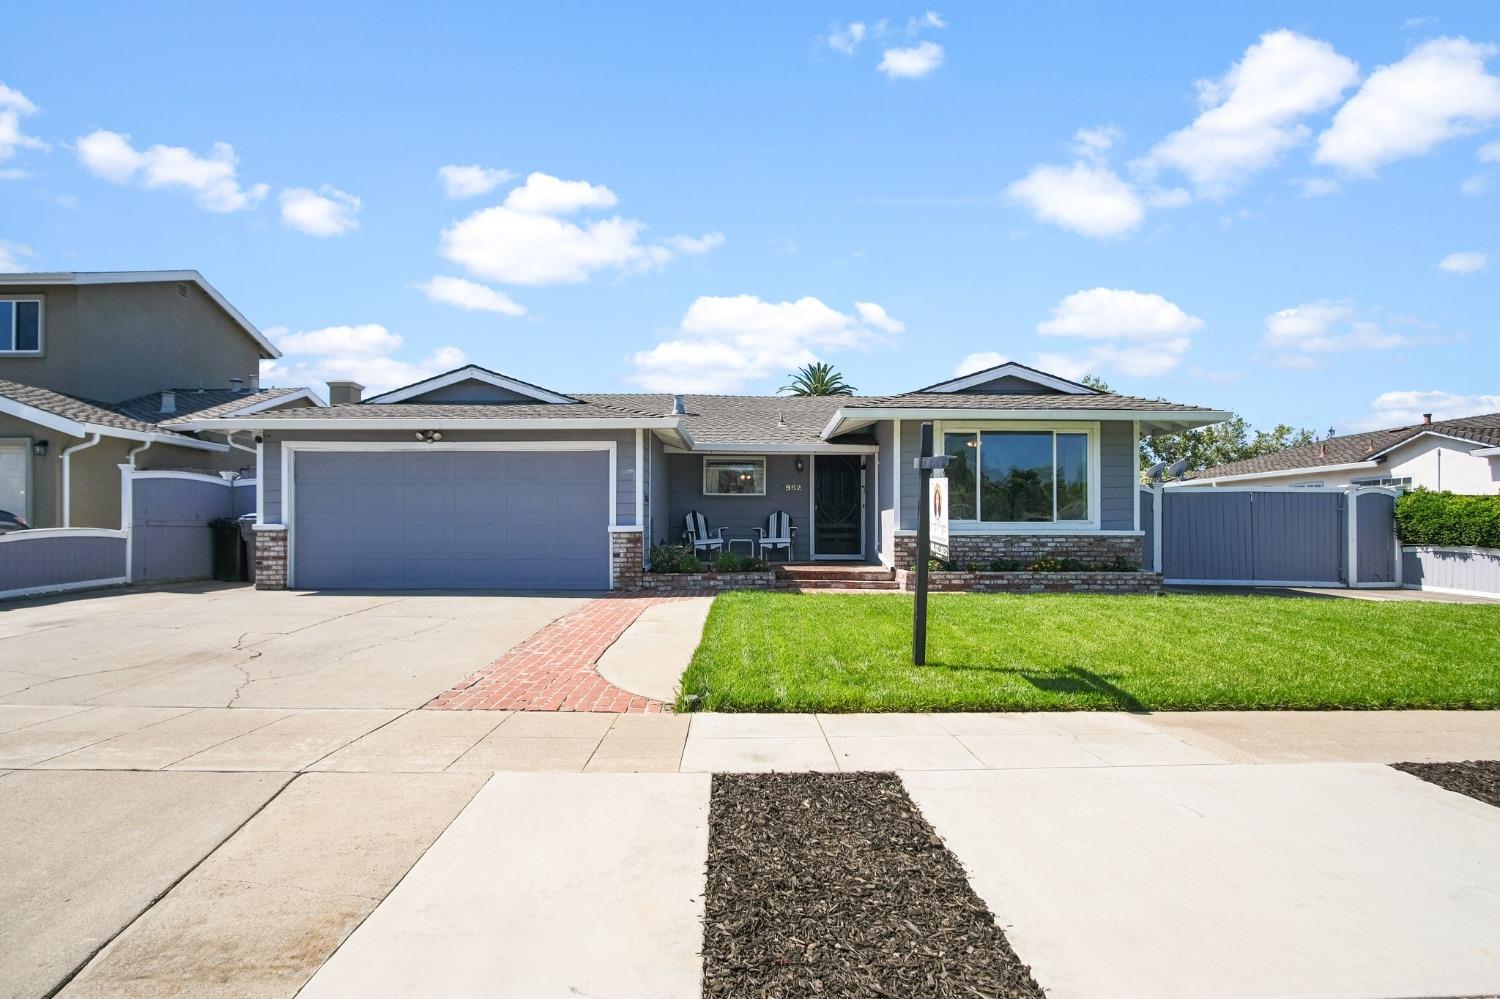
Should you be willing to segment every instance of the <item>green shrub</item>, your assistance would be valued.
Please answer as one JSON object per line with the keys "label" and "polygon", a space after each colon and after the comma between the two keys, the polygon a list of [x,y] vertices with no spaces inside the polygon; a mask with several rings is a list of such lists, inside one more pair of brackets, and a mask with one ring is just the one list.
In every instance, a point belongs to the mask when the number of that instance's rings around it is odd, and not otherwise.
{"label": "green shrub", "polygon": [[1041,556],[1028,565],[1027,570],[1035,572],[1056,572],[1065,571],[1064,562],[1052,556]]}
{"label": "green shrub", "polygon": [[764,570],[764,564],[756,559],[725,550],[715,557],[713,564],[713,570],[718,573],[733,573]]}
{"label": "green shrub", "polygon": [[685,573],[696,573],[702,571],[702,566],[694,548],[689,545],[655,545],[650,550],[650,572],[660,574]]}
{"label": "green shrub", "polygon": [[989,571],[1000,572],[1020,571],[1026,567],[1020,560],[1012,559],[999,559],[992,561],[989,565]]}
{"label": "green shrub", "polygon": [[1399,537],[1404,544],[1465,547],[1500,548],[1500,496],[1462,495],[1418,489],[1397,498],[1395,514]]}

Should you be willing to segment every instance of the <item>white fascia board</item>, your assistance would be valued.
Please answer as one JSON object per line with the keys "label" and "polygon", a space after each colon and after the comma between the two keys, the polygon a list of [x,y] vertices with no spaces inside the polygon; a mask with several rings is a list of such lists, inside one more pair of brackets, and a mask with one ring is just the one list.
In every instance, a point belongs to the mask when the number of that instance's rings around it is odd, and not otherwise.
{"label": "white fascia board", "polygon": [[86,436],[84,425],[74,420],[26,404],[4,396],[0,396],[0,412],[55,431],[78,437]]}
{"label": "white fascia board", "polygon": [[870,422],[886,419],[949,421],[1005,421],[1030,420],[1095,422],[1108,420],[1139,421],[1145,423],[1179,425],[1185,428],[1209,425],[1229,419],[1233,414],[1222,411],[1174,411],[1079,409],[919,408],[855,408],[847,409],[841,407],[832,416],[821,435],[825,439],[836,436],[845,420]]}
{"label": "white fascia board", "polygon": [[377,395],[364,401],[370,403],[394,403],[420,396],[431,391],[469,380],[479,381],[517,393],[543,402],[561,404],[577,404],[579,400],[515,380],[475,365],[470,365]]}
{"label": "white fascia board", "polygon": [[697,444],[689,448],[667,448],[674,453],[778,454],[787,453],[795,454],[876,453],[880,446],[871,444],[857,444],[843,445],[824,442],[791,443],[781,442],[772,443],[747,441],[743,442],[715,442],[707,444]]}
{"label": "white fascia board", "polygon": [[141,441],[148,441],[210,451],[229,451],[229,446],[200,440],[166,432],[145,432],[86,422],[81,422],[28,405],[7,397],[0,396],[0,412],[70,436],[81,437],[96,433],[104,437]]}
{"label": "white fascia board", "polygon": [[96,433],[105,437],[156,443],[193,449],[218,452],[226,452],[232,449],[226,444],[221,444],[173,433],[155,433],[138,431],[88,423],[79,424],[86,433]]}
{"label": "white fascia board", "polygon": [[219,417],[198,421],[185,421],[179,425],[185,429],[223,432],[250,431],[262,432],[319,430],[344,431],[375,430],[563,430],[678,429],[678,418],[577,419],[573,418],[494,419],[436,418],[359,418],[339,419],[321,418],[257,420],[253,417]]}
{"label": "white fascia board", "polygon": [[1310,474],[1320,474],[1330,472],[1355,471],[1379,468],[1382,463],[1370,460],[1359,462],[1329,465],[1310,466],[1262,472],[1210,477],[1198,477],[1188,480],[1180,480],[1163,484],[1166,488],[1176,488],[1220,482],[1255,480]]}
{"label": "white fascia board", "polygon": [[1472,439],[1437,431],[1419,431],[1414,434],[1371,454],[1371,458],[1378,458],[1407,445],[1426,437],[1431,437],[1448,440],[1471,445],[1481,443]]}
{"label": "white fascia board", "polygon": [[999,365],[917,390],[919,392],[956,392],[1003,377],[1013,377],[1058,390],[1065,394],[1101,394],[1087,386],[1071,381],[1013,362],[1006,362]]}
{"label": "white fascia board", "polygon": [[1470,452],[1470,455],[1487,458],[1500,456],[1500,446],[1494,447],[1486,447]]}

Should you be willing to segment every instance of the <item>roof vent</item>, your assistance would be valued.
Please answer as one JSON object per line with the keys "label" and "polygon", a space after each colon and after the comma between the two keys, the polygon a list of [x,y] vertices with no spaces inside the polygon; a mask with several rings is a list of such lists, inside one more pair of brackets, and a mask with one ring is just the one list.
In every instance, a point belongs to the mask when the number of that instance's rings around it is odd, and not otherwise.
{"label": "roof vent", "polygon": [[245,384],[244,379],[239,377],[230,378],[230,390],[237,394],[243,392]]}
{"label": "roof vent", "polygon": [[776,425],[778,429],[786,429],[788,425],[785,419],[784,412],[778,412],[777,424]]}
{"label": "roof vent", "polygon": [[188,297],[188,287],[186,283],[180,282],[176,284],[176,292],[179,297],[186,298]]}
{"label": "roof vent", "polygon": [[670,415],[677,416],[681,416],[686,415],[686,411],[685,396],[681,394],[674,394],[672,398],[672,405]]}
{"label": "roof vent", "polygon": [[1428,425],[1432,423],[1433,413],[1423,413],[1423,424]]}
{"label": "roof vent", "polygon": [[161,393],[160,412],[164,414],[171,414],[176,412],[176,391],[166,390]]}

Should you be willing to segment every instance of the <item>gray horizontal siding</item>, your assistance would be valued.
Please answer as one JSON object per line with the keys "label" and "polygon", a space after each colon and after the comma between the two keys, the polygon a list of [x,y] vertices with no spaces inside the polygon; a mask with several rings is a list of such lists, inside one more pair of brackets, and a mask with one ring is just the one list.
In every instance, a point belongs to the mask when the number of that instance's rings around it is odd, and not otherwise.
{"label": "gray horizontal siding", "polygon": [[[695,510],[703,514],[710,529],[724,527],[726,537],[756,537],[756,528],[764,528],[771,513],[781,511],[788,513],[795,528],[793,560],[806,560],[809,556],[809,506],[811,494],[810,470],[804,457],[804,470],[798,474],[795,466],[797,455],[779,454],[767,456],[767,484],[765,496],[704,496],[702,490],[703,455],[695,454],[668,454],[668,514],[665,535],[656,542],[682,543],[686,514]],[[787,491],[787,485],[800,485],[800,491]],[[743,554],[745,547],[740,545],[735,550]],[[773,558],[781,558],[779,551]]]}
{"label": "gray horizontal siding", "polygon": [[1451,589],[1500,596],[1500,550],[1479,549],[1405,547],[1402,552],[1403,562],[1403,584],[1410,587]]}
{"label": "gray horizontal siding", "polygon": [[122,580],[126,574],[126,539],[122,537],[36,537],[0,543],[0,593],[46,587],[58,587],[103,580]]}
{"label": "gray horizontal siding", "polygon": [[[616,518],[618,526],[639,526],[635,512],[635,431],[445,431],[443,442],[482,442],[611,441],[616,444]],[[263,449],[265,466],[262,470],[265,508],[263,519],[268,523],[282,523],[281,441],[331,440],[342,442],[412,442],[413,436],[409,431],[368,431],[338,432],[314,431],[266,431]]]}

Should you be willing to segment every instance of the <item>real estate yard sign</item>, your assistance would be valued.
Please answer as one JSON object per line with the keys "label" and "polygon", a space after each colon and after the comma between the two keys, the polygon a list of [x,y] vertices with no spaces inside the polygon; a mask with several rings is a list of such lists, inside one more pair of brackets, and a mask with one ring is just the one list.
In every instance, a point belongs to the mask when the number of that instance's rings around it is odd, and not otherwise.
{"label": "real estate yard sign", "polygon": [[946,561],[949,557],[948,490],[947,479],[938,473],[929,478],[928,501],[930,514],[929,529],[929,547],[931,556]]}

